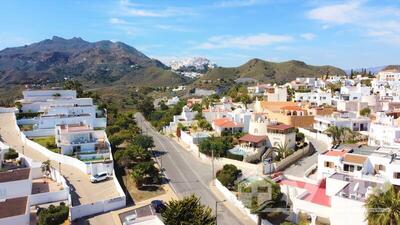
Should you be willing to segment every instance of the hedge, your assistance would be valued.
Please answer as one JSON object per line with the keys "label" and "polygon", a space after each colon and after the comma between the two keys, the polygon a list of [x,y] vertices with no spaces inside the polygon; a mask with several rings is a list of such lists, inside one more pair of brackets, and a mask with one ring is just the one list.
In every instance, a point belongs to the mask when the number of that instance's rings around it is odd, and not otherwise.
{"label": "hedge", "polygon": [[245,158],[241,155],[234,154],[228,151],[227,150],[226,155],[225,157],[231,159],[237,160],[239,161],[243,161],[243,158]]}

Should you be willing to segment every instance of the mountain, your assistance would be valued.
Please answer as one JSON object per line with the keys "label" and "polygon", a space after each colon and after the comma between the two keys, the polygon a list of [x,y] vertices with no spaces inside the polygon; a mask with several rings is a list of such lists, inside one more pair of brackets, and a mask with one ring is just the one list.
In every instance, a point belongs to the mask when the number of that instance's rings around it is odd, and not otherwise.
{"label": "mountain", "polygon": [[339,68],[331,66],[315,66],[309,65],[303,62],[294,60],[278,63],[265,61],[260,59],[253,59],[238,67],[225,68],[221,67],[217,67],[209,71],[206,75],[201,78],[203,80],[213,80],[220,79],[229,80],[227,79],[250,78],[255,79],[261,82],[287,82],[293,80],[297,77],[317,77],[328,74],[333,75],[345,75],[345,71]]}
{"label": "mountain", "polygon": [[20,47],[8,48],[0,51],[0,84],[9,84],[56,83],[71,78],[79,80],[85,84],[98,85],[107,85],[113,83],[132,83],[137,86],[146,85],[159,86],[174,85],[183,83],[185,79],[173,72],[165,65],[159,61],[148,57],[134,48],[121,42],[102,41],[94,42],[89,42],[79,38],[66,39],[59,37],[54,37],[37,43]]}
{"label": "mountain", "polygon": [[389,65],[385,67],[380,71],[390,71],[399,73],[400,71],[400,65]]}

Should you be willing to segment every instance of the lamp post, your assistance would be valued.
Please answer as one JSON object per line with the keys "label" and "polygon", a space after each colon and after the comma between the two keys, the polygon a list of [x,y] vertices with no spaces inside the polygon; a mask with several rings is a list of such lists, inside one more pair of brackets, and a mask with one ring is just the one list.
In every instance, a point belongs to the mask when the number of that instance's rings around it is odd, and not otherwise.
{"label": "lamp post", "polygon": [[214,163],[214,151],[212,148],[212,157],[211,155],[212,159],[212,180],[214,187],[215,185],[215,174],[214,170],[215,172]]}
{"label": "lamp post", "polygon": [[218,223],[218,204],[221,203],[225,202],[227,200],[219,200],[221,201],[216,201],[215,203],[215,207],[216,219],[216,223],[215,224],[217,225]]}
{"label": "lamp post", "polygon": [[58,163],[59,170],[60,176],[61,174],[61,162]]}

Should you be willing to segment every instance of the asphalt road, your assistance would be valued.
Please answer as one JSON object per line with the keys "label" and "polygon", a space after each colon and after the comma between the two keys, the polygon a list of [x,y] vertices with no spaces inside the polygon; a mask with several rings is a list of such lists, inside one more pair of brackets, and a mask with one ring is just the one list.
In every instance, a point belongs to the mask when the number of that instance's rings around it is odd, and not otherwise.
{"label": "asphalt road", "polygon": [[[189,152],[169,138],[156,132],[148,122],[144,118],[141,114],[137,113],[135,116],[139,127],[148,135],[152,136],[156,145],[155,150],[160,151],[162,156],[159,157],[159,161],[165,170],[165,176],[169,179],[172,188],[179,198],[193,194],[200,197],[202,203],[215,210],[215,206],[217,199],[213,194],[209,188],[210,183],[212,180],[212,170],[211,166],[200,162]],[[242,224],[238,218],[225,208],[223,204],[218,204],[218,224],[223,225],[237,225]]]}

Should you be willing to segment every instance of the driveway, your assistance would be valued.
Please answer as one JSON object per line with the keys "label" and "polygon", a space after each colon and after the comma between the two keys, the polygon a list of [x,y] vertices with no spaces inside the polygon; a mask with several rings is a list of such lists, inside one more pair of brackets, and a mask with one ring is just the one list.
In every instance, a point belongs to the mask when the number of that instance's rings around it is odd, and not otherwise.
{"label": "driveway", "polygon": [[299,160],[294,164],[289,167],[283,171],[285,175],[286,174],[298,177],[303,177],[305,172],[305,171],[318,162],[318,155],[323,152],[327,150],[329,146],[324,142],[314,138],[308,137],[306,138],[314,145],[316,152],[310,156],[305,157]]}

